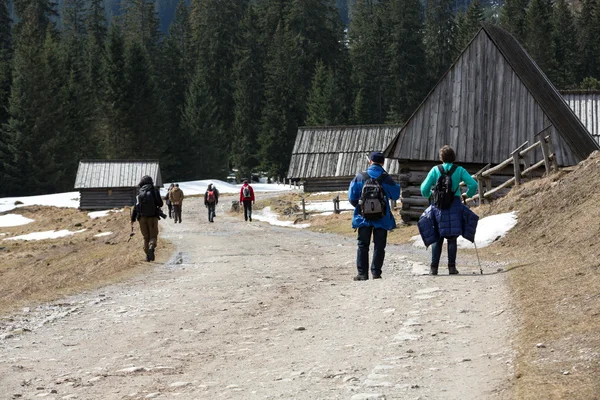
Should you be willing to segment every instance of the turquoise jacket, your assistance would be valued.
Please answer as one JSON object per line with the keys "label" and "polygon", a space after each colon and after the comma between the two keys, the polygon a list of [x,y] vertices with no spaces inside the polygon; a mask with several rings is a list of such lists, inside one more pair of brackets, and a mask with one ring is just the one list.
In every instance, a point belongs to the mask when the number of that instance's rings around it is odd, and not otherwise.
{"label": "turquoise jacket", "polygon": [[[467,197],[473,197],[477,192],[478,184],[464,168],[459,165],[451,176],[452,182],[452,188],[456,196],[460,197],[461,193],[459,189],[461,180],[466,184],[468,189],[466,193]],[[422,196],[428,199],[432,194],[432,190],[441,174],[436,165],[430,171],[420,187]],[[444,163],[443,168],[446,172],[449,171],[453,164],[451,163]]]}

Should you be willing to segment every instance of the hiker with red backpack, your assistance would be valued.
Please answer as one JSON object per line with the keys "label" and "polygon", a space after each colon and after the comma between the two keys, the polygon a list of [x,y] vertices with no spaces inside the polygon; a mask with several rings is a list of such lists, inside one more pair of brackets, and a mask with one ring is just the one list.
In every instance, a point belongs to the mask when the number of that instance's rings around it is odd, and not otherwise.
{"label": "hiker with red backpack", "polygon": [[209,222],[213,223],[215,214],[216,205],[218,204],[219,192],[211,182],[208,186],[206,191],[204,195],[204,203],[208,210],[208,216]]}
{"label": "hiker with red backpack", "polygon": [[[432,255],[429,275],[437,275],[444,239],[448,241],[448,267],[450,275],[459,274],[456,268],[457,238],[462,235],[466,239],[474,243],[477,225],[479,217],[468,208],[460,199],[464,196],[468,198],[475,196],[478,184],[464,168],[453,164],[456,158],[455,152],[452,147],[445,145],[439,151],[440,159],[443,164],[433,167],[421,185],[420,189],[423,197],[429,198],[431,204],[420,217],[418,224],[419,231],[426,247],[432,244]],[[460,186],[461,181],[465,183],[468,189],[465,195],[461,195]]]}
{"label": "hiker with red backpack", "polygon": [[240,204],[243,205],[244,211],[244,215],[245,221],[249,221],[252,222],[252,206],[255,202],[255,198],[253,188],[248,184],[248,180],[244,180],[240,192]]}
{"label": "hiker with red backpack", "polygon": [[365,281],[369,279],[369,248],[372,235],[374,247],[373,257],[370,268],[373,279],[381,279],[382,270],[385,254],[385,249],[387,241],[387,233],[396,227],[396,223],[391,211],[389,200],[397,200],[400,195],[400,185],[393,180],[386,172],[383,167],[385,159],[381,152],[373,152],[369,158],[370,166],[365,172],[358,173],[350,184],[348,195],[349,201],[355,208],[351,227],[358,230],[357,268],[358,274],[354,277],[354,281]]}

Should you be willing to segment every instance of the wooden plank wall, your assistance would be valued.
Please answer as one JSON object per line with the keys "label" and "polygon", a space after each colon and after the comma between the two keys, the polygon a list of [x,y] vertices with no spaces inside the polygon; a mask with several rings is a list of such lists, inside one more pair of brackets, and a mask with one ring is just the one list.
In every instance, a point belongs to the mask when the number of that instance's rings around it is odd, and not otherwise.
{"label": "wooden plank wall", "polygon": [[[507,159],[512,151],[526,141],[533,145],[535,141],[534,135],[550,125],[550,121],[534,98],[483,29],[478,35],[407,123],[401,131],[398,143],[391,157],[403,160],[415,160],[438,161],[438,149],[447,143],[457,150],[457,161],[465,163],[484,164],[488,163],[497,164]],[[554,142],[559,165],[571,165],[579,162],[553,127],[549,131]],[[542,159],[541,150],[537,150],[532,156],[536,159]]]}
{"label": "wooden plank wall", "polygon": [[600,91],[574,91],[562,93],[562,94],[566,102],[598,143],[600,143]]}
{"label": "wooden plank wall", "polygon": [[137,188],[113,188],[111,194],[109,194],[109,189],[82,189],[80,192],[80,209],[85,210],[103,210],[115,208],[120,208],[134,205],[137,192]]}

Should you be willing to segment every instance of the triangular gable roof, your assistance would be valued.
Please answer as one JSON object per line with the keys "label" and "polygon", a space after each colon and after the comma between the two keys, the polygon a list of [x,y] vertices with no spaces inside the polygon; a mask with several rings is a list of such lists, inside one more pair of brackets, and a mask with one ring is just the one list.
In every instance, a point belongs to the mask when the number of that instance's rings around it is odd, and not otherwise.
{"label": "triangular gable roof", "polygon": [[154,183],[157,188],[163,186],[159,162],[158,160],[81,160],[79,165],[74,188],[77,189],[108,188],[136,187],[143,176],[148,175],[153,178]]}
{"label": "triangular gable roof", "polygon": [[[386,157],[404,160],[438,161],[438,149],[446,143],[456,148],[459,161],[465,163],[499,163],[508,158],[512,151],[526,141],[531,144],[536,140],[535,134],[545,129],[552,136],[559,165],[575,164],[600,147],[565,102],[560,94],[518,42],[507,32],[496,26],[485,24],[452,66],[446,73],[407,122],[385,151]],[[535,160],[542,156],[536,154]]]}
{"label": "triangular gable roof", "polygon": [[[382,151],[391,141],[401,126],[397,125],[358,125],[350,126],[299,127],[288,171],[288,177],[293,179],[352,176],[368,167],[368,157],[372,151]],[[389,174],[396,173],[397,161],[387,160],[385,167]]]}

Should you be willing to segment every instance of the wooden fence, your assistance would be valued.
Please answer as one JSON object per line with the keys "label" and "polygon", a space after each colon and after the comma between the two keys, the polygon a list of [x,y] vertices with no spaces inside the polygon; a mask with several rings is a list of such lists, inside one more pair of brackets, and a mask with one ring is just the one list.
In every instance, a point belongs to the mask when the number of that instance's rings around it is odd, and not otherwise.
{"label": "wooden fence", "polygon": [[[538,141],[528,147],[528,140],[512,152],[510,157],[501,163],[492,168],[490,163],[472,176],[478,183],[478,193],[466,201],[471,202],[478,200],[478,205],[482,204],[487,200],[491,199],[493,195],[508,187],[513,185],[517,186],[521,184],[523,179],[544,165],[546,174],[550,174],[554,170],[558,169],[556,157],[550,135],[543,135],[551,126],[548,126],[534,136],[539,137]],[[513,163],[513,170],[514,176],[495,188],[492,188],[491,181],[491,175],[498,172]],[[541,148],[543,159],[533,164],[529,163],[528,154],[539,147]],[[464,186],[463,181],[460,185]],[[523,164],[523,170],[520,169]]]}

